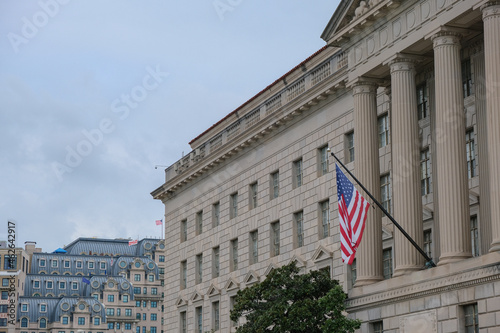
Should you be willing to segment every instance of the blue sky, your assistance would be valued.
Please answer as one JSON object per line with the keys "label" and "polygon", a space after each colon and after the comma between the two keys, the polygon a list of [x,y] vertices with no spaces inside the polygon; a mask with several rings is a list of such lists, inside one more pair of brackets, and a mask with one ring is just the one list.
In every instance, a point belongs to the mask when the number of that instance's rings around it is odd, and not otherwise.
{"label": "blue sky", "polygon": [[17,221],[17,246],[24,246],[24,241],[34,241],[48,253],[79,237],[140,238],[149,236],[160,237],[161,231],[154,221],[164,216],[164,204],[151,198],[150,193],[164,182],[163,168],[155,169],[154,165],[171,165],[191,150],[188,142],[320,48],[325,44],[320,35],[338,5],[339,0],[197,0],[193,1],[155,0],[142,1],[122,0],[40,0],[0,1],[0,209],[0,238],[5,238],[8,219]]}

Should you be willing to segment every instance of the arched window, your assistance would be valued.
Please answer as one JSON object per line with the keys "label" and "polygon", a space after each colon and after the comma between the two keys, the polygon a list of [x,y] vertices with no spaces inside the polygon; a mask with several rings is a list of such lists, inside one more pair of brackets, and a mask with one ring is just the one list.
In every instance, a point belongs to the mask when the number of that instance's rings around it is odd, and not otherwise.
{"label": "arched window", "polygon": [[24,317],[26,318],[22,318],[21,321],[21,327],[28,327],[28,318]]}
{"label": "arched window", "polygon": [[40,328],[46,328],[46,326],[47,322],[45,318],[41,318],[39,324]]}

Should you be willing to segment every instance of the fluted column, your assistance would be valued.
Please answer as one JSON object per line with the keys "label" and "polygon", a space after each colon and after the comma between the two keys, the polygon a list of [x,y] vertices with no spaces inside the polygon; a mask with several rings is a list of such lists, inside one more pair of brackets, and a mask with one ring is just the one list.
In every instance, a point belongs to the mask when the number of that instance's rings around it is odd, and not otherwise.
{"label": "fluted column", "polygon": [[436,131],[434,140],[436,140],[437,173],[440,233],[440,265],[466,258],[471,256],[468,184],[466,160],[464,103],[461,82],[460,35],[450,31],[441,31],[432,36],[434,51],[436,102]]}
{"label": "fluted column", "polygon": [[[419,246],[423,248],[422,199],[420,185],[420,148],[415,79],[415,61],[409,58],[398,57],[390,62],[392,95],[392,111],[391,115],[392,125],[392,149],[393,191],[393,216],[407,233],[412,237]],[[424,262],[423,257],[398,229],[394,231],[395,268],[393,276],[399,276],[411,271],[422,269]]]}
{"label": "fluted column", "polygon": [[[356,176],[372,195],[379,200],[380,196],[380,174],[379,157],[376,96],[377,85],[372,82],[364,81],[360,81],[353,85],[354,112],[355,171]],[[381,214],[379,209],[370,209],[367,216],[364,232],[361,243],[357,251],[357,278],[355,286],[360,286],[370,284],[379,281],[383,279],[382,268],[382,237]],[[367,198],[366,194],[362,195]]]}
{"label": "fluted column", "polygon": [[500,67],[498,57],[500,53],[500,1],[490,1],[481,8],[483,13],[484,31],[485,74],[486,100],[487,133],[488,149],[489,176],[490,204],[491,212],[492,242],[490,251],[500,251],[500,172],[498,172],[500,163]]}

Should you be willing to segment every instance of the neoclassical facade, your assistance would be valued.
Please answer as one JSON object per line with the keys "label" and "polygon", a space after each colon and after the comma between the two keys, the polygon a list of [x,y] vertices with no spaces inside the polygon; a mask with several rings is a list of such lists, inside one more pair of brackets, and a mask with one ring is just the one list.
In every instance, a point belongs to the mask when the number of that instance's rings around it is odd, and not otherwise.
{"label": "neoclassical facade", "polygon": [[[191,141],[192,152],[165,170],[166,182],[151,194],[164,203],[168,270],[165,275],[165,331],[172,332],[234,331],[236,324],[228,319],[236,291],[263,279],[272,268],[294,261],[304,270],[328,269],[332,277],[339,280],[348,294],[347,307],[350,316],[363,320],[360,332],[497,332],[500,325],[500,84],[500,1],[472,0],[342,0],[321,36],[327,45]],[[334,165],[328,147],[343,162],[394,217],[437,266],[429,269],[420,254],[377,208],[370,208],[362,241],[352,266],[344,265],[341,260]]]}

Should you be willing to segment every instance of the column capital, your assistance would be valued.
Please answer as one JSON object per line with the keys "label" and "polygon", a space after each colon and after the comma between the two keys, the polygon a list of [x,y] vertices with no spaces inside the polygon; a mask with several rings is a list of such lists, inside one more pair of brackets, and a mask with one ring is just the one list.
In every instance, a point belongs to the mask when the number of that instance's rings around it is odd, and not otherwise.
{"label": "column capital", "polygon": [[375,94],[377,90],[378,86],[382,84],[382,80],[375,79],[363,77],[359,77],[350,83],[349,85],[353,90],[353,95],[364,93],[370,93]]}
{"label": "column capital", "polygon": [[480,6],[483,16],[483,20],[493,16],[500,16],[500,1],[487,1],[487,2]]}
{"label": "column capital", "polygon": [[426,39],[430,39],[434,42],[434,47],[442,45],[451,45],[458,44],[463,36],[469,34],[469,30],[458,28],[453,28],[446,26],[440,26],[440,27],[432,31],[424,37]]}

